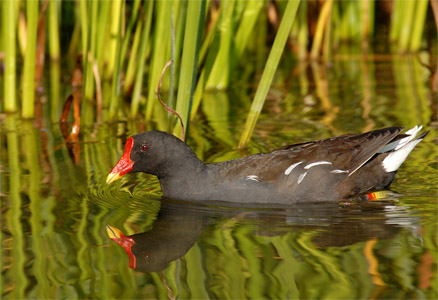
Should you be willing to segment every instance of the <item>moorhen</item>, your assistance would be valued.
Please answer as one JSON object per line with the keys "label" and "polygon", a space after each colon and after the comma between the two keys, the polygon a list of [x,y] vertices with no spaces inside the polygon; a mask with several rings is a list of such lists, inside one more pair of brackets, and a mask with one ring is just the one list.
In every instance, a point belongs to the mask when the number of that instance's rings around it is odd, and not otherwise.
{"label": "moorhen", "polygon": [[112,240],[124,248],[129,259],[129,268],[136,269],[145,272],[157,272],[161,271],[167,267],[169,263],[185,255],[199,239],[206,227],[209,221],[209,217],[206,211],[188,205],[182,206],[181,204],[164,201],[161,206],[157,218],[153,223],[151,229],[145,232],[141,232],[130,236],[125,236],[122,231],[113,226],[107,225],[107,232],[111,240]]}
{"label": "moorhen", "polygon": [[374,190],[386,189],[394,180],[397,170],[413,149],[429,133],[426,132],[416,137],[423,126],[416,126],[401,135],[402,127],[391,127],[355,135],[347,135],[286,146],[269,153],[261,153],[234,160],[208,164],[203,163],[185,143],[169,133],[158,131],[150,131],[132,136],[127,140],[123,156],[108,175],[106,182],[111,183],[127,173],[142,172],[158,176],[164,197],[185,200],[214,200],[244,203],[285,204],[314,201],[336,201]]}

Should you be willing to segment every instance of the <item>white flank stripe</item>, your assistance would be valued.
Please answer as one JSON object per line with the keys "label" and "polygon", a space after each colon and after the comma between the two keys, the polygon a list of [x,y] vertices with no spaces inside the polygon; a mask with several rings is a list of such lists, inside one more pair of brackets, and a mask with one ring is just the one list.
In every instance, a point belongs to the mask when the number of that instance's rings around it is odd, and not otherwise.
{"label": "white flank stripe", "polygon": [[298,179],[297,183],[300,184],[307,174],[307,172],[305,172],[301,174],[300,175]]}
{"label": "white flank stripe", "polygon": [[343,173],[348,173],[349,171],[348,170],[336,169],[329,172],[332,173],[336,173],[334,174]]}
{"label": "white flank stripe", "polygon": [[331,165],[333,163],[326,161],[318,161],[320,162],[315,162],[307,165],[303,168],[305,169],[309,169],[315,166],[329,164]]}
{"label": "white flank stripe", "polygon": [[284,174],[287,175],[289,175],[295,167],[302,163],[303,162],[299,162],[294,164],[293,164],[286,169]]}
{"label": "white flank stripe", "polygon": [[247,180],[251,180],[259,182],[258,176],[256,175],[250,175],[246,177]]}
{"label": "white flank stripe", "polygon": [[407,144],[403,147],[390,153],[387,157],[383,160],[382,165],[386,172],[393,172],[397,170],[406,159],[409,154],[413,149],[421,140],[422,139],[419,139],[412,141]]}

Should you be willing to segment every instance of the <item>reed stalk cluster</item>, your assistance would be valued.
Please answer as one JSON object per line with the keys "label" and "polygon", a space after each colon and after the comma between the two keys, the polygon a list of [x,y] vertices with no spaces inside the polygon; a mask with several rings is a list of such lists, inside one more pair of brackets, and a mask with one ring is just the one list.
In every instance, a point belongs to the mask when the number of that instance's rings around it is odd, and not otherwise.
{"label": "reed stalk cluster", "polygon": [[[41,51],[50,58],[51,87],[60,76],[60,61],[67,74],[73,72],[70,62],[82,55],[82,83],[81,115],[85,124],[122,118],[141,117],[148,121],[154,121],[177,134],[180,126],[160,106],[156,98],[157,85],[163,68],[168,60],[173,60],[171,75],[164,79],[163,90],[167,91],[168,105],[181,115],[186,127],[195,115],[206,90],[229,88],[239,67],[253,62],[245,61],[245,53],[255,52],[263,58],[264,68],[240,143],[243,147],[250,137],[284,51],[291,52],[299,60],[320,60],[328,62],[332,56],[346,49],[359,49],[369,53],[378,37],[396,54],[414,52],[433,47],[425,34],[426,26],[437,28],[437,0],[399,0],[380,2],[372,0],[278,1],[251,0],[193,1],[168,0],[164,1],[91,1],[83,0],[73,1],[45,0],[37,1],[3,0],[0,5],[2,16],[1,49],[4,67],[1,96],[4,100],[0,107],[4,112],[20,112],[24,118],[33,118],[37,92],[41,84],[35,71],[45,64],[39,57]],[[65,101],[60,95],[58,87],[50,96],[51,118],[56,120]],[[390,28],[385,36],[380,28]],[[47,42],[48,50],[43,49]]]}

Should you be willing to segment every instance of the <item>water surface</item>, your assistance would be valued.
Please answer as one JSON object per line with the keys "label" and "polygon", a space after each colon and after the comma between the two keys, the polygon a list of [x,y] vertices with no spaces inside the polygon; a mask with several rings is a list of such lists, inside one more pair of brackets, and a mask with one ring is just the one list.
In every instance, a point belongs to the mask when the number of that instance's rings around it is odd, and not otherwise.
{"label": "water surface", "polygon": [[[236,86],[227,93],[210,92],[205,95],[198,116],[191,125],[188,143],[204,161],[213,162],[271,150],[288,144],[348,133],[358,133],[387,126],[413,126],[419,123],[432,132],[415,149],[401,168],[390,192],[376,202],[352,202],[343,200],[338,203],[287,207],[241,207],[224,203],[193,203],[161,198],[158,182],[153,176],[142,174],[126,175],[112,185],[105,185],[106,176],[121,155],[126,138],[148,127],[140,120],[122,120],[83,127],[80,144],[66,145],[58,124],[47,118],[27,122],[11,114],[2,119],[1,127],[2,299],[51,298],[153,299],[256,298],[307,298],[311,299],[360,298],[408,299],[437,298],[437,134],[436,105],[429,84],[428,71],[414,58],[377,61],[341,57],[330,66],[314,65],[301,66],[294,70],[280,70],[272,88],[248,149],[240,152],[236,148],[254,91],[251,87]],[[135,241],[131,256],[107,235],[107,224],[117,228]]]}

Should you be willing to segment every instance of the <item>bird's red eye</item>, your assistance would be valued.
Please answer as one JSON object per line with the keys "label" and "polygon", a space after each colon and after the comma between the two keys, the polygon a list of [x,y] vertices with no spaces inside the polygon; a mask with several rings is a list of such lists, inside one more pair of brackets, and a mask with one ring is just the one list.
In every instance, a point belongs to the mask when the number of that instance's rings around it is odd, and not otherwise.
{"label": "bird's red eye", "polygon": [[141,146],[141,151],[145,152],[146,151],[148,150],[148,146],[144,144],[142,145]]}

